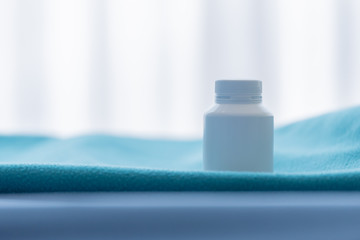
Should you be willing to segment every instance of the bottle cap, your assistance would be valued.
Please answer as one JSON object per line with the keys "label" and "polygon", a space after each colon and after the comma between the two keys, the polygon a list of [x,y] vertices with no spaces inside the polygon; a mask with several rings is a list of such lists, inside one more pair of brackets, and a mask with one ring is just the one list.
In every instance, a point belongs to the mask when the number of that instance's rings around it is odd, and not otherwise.
{"label": "bottle cap", "polygon": [[241,103],[245,104],[252,103],[262,103],[262,82],[258,80],[217,80],[215,83],[216,103],[223,104]]}

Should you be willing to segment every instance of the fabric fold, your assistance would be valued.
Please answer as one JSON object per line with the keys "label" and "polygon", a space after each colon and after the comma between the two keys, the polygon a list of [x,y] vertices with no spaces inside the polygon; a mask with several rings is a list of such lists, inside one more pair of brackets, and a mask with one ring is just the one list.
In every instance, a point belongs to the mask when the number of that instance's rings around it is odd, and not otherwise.
{"label": "fabric fold", "polygon": [[0,193],[41,192],[108,191],[299,191],[323,191],[334,190],[339,191],[360,190],[360,107],[355,107],[327,114],[288,125],[275,130],[274,166],[274,173],[226,172],[208,172],[202,170],[202,144],[201,140],[187,141],[156,139],[141,139],[103,135],[93,135],[62,139],[38,136],[0,136]]}

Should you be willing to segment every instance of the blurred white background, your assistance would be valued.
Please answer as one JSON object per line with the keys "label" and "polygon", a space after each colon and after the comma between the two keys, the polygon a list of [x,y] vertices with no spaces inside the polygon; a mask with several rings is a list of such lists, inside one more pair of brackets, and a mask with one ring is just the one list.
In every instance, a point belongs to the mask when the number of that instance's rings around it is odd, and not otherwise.
{"label": "blurred white background", "polygon": [[350,0],[128,0],[0,0],[0,134],[47,134],[63,136],[91,133],[106,133],[127,135],[189,138],[202,136],[202,113],[213,104],[214,79],[243,78],[263,80],[264,89],[264,103],[275,115],[276,125],[282,124],[360,103],[360,1]]}

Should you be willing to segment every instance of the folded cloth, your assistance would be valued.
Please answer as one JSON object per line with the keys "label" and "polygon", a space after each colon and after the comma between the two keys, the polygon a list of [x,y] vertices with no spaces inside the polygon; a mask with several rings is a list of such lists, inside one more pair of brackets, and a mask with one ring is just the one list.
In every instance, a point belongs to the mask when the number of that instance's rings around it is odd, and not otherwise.
{"label": "folded cloth", "polygon": [[34,136],[6,136],[0,137],[0,193],[27,192],[86,191],[272,191],[295,190],[360,190],[360,106],[328,114],[302,121],[279,128],[275,130],[274,167],[274,173],[228,172],[214,172],[202,171],[202,144],[201,140],[193,141],[182,141],[151,139],[141,139],[100,135],[82,136],[68,139]]}

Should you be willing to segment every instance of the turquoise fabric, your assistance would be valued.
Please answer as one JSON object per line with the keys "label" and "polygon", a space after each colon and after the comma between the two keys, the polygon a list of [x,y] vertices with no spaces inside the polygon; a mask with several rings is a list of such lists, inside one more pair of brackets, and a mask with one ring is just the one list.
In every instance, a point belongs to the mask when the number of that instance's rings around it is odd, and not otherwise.
{"label": "turquoise fabric", "polygon": [[0,136],[0,192],[42,192],[65,191],[253,191],[296,190],[360,190],[360,107],[336,112],[299,122],[275,130],[274,173],[264,173],[208,172],[202,171],[202,156],[201,141],[176,141],[149,139],[139,139],[100,135],[83,136],[67,139],[33,136]]}

